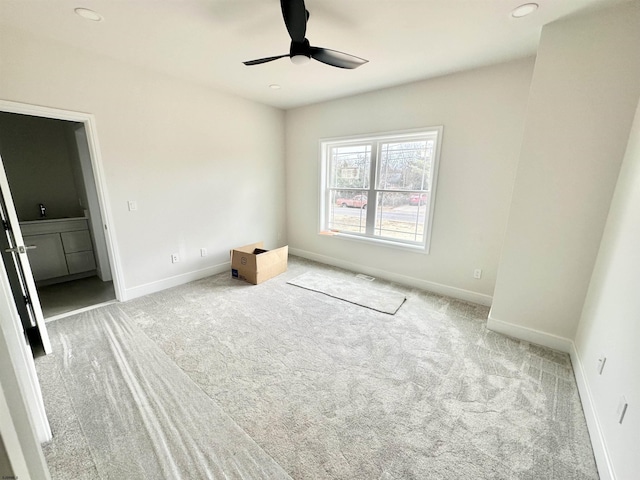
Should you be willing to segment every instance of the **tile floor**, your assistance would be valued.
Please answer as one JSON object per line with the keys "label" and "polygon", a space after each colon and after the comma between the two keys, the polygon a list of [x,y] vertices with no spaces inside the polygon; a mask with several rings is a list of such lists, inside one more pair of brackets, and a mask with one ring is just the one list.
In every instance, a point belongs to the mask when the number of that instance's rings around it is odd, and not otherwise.
{"label": "tile floor", "polygon": [[104,283],[98,276],[94,276],[85,278],[37,288],[43,313],[46,319],[65,313],[114,300],[116,299],[112,280]]}

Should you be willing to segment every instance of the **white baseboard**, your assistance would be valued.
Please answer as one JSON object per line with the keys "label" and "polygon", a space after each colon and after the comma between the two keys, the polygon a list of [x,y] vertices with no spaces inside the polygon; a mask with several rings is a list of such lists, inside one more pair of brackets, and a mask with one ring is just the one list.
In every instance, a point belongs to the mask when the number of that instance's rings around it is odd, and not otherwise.
{"label": "white baseboard", "polygon": [[294,255],[318,262],[380,278],[401,284],[421,289],[435,293],[486,306],[491,306],[493,297],[488,295],[483,294],[424,280],[379,269],[318,254],[295,248],[290,247],[289,252]]}
{"label": "white baseboard", "polygon": [[571,339],[532,329],[511,323],[496,319],[492,316],[490,311],[487,322],[487,328],[493,331],[504,334],[508,336],[561,351],[570,354],[573,349],[573,342]]}
{"label": "white baseboard", "polygon": [[573,341],[572,344],[572,349],[570,353],[571,359],[581,401],[586,420],[599,475],[601,480],[616,480],[615,475],[603,435],[586,374],[584,368],[579,352]]}
{"label": "white baseboard", "polygon": [[123,296],[125,296],[119,300],[124,301],[129,300],[153,293],[194,281],[227,271],[230,272],[230,262],[224,262],[224,263],[203,269],[182,274],[156,281],[130,288],[124,289]]}

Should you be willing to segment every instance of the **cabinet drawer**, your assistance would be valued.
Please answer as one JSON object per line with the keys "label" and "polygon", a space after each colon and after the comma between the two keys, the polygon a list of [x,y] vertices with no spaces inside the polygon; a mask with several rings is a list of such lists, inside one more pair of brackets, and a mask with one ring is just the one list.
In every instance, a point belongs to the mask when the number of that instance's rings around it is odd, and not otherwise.
{"label": "cabinet drawer", "polygon": [[95,259],[92,251],[81,252],[71,253],[66,255],[66,261],[68,268],[69,274],[73,274],[80,273],[88,271],[95,270],[96,266]]}
{"label": "cabinet drawer", "polygon": [[82,231],[64,232],[60,234],[65,253],[68,254],[72,253],[92,250],[92,244],[89,232],[88,230],[80,230]]}

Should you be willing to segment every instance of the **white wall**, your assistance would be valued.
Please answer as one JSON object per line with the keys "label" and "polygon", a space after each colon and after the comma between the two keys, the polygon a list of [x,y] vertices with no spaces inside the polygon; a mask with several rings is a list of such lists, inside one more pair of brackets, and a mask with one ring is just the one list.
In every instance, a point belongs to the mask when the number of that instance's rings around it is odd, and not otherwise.
{"label": "white wall", "polygon": [[[634,124],[612,203],[602,241],[584,306],[575,342],[577,358],[587,393],[582,395],[585,405],[593,410],[594,417],[589,425],[592,434],[602,433],[611,465],[618,480],[635,479],[640,471],[640,457],[637,452],[640,441],[640,328],[640,296],[638,290],[640,282],[640,105],[638,104]],[[629,405],[623,424],[619,424],[616,411],[621,394],[626,397]],[[598,374],[596,367],[601,356],[607,357],[602,376]]]}
{"label": "white wall", "polygon": [[[533,58],[521,60],[287,111],[286,120],[287,223],[290,251],[309,257],[487,304],[491,301],[501,244],[505,229],[509,203],[524,122],[526,102],[533,65]],[[439,125],[444,126],[431,246],[429,255],[318,235],[319,183],[319,139],[323,138],[406,129]],[[483,269],[483,279],[475,280],[472,275],[475,268]]]}
{"label": "white wall", "polygon": [[488,327],[529,340],[568,350],[575,334],[630,129],[640,90],[640,3],[635,3],[551,24],[543,28],[532,82],[526,122],[510,213]]}
{"label": "white wall", "polygon": [[105,233],[98,192],[91,160],[91,155],[85,126],[81,123],[69,123],[66,133],[71,157],[74,175],[84,213],[89,219],[89,228],[94,249],[97,276],[104,282],[112,280],[112,274],[109,262],[108,249]]}
{"label": "white wall", "polygon": [[[114,228],[128,296],[138,295],[175,283],[224,270],[232,247],[262,240],[270,249],[286,241],[284,223],[284,113],[279,110],[114,61],[3,27],[0,33],[0,56],[2,63],[0,99],[90,113],[95,116]],[[138,210],[132,213],[127,210],[127,200],[137,200]],[[180,263],[170,263],[171,253],[179,253]],[[200,258],[200,247],[208,248],[209,256]]]}

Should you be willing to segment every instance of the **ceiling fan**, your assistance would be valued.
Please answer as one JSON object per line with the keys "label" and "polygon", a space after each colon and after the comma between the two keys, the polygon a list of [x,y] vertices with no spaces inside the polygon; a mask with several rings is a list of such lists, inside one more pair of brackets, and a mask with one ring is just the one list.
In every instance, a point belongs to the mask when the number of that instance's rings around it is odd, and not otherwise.
{"label": "ceiling fan", "polygon": [[286,57],[290,57],[291,61],[295,64],[307,63],[311,58],[331,66],[347,69],[353,69],[368,62],[368,60],[334,50],[318,47],[311,46],[305,37],[306,33],[306,25],[309,18],[309,13],[305,7],[304,0],[281,0],[281,6],[285,24],[291,39],[290,53],[287,54],[242,62],[248,66],[257,65]]}

